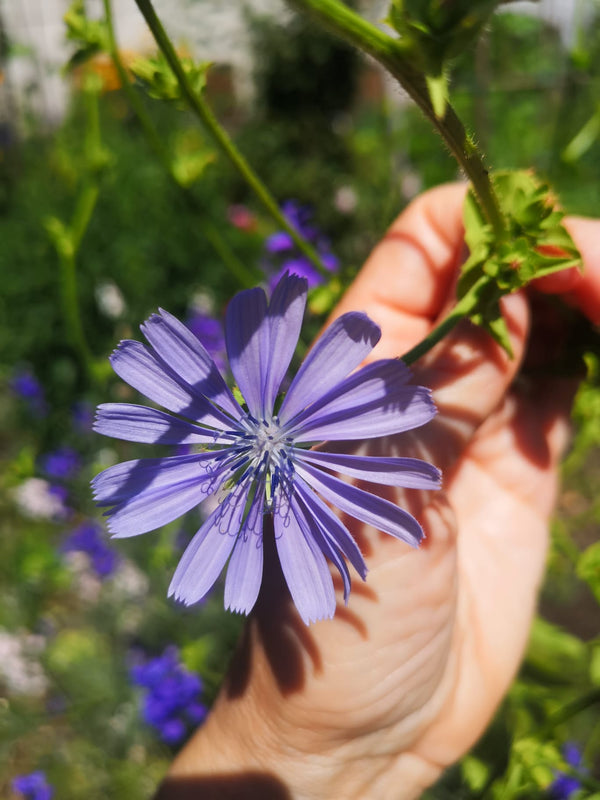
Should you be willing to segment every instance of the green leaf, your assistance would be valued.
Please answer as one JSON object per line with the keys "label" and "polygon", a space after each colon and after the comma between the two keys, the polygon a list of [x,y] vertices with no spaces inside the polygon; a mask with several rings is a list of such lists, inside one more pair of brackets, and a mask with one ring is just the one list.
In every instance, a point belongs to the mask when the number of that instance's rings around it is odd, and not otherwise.
{"label": "green leaf", "polygon": [[539,789],[544,789],[555,779],[555,769],[561,766],[566,766],[556,745],[552,743],[542,742],[530,737],[517,740],[512,748],[517,759],[526,770],[529,777]]}
{"label": "green leaf", "polygon": [[462,760],[460,764],[462,774],[465,781],[471,790],[477,792],[482,790],[485,785],[490,773],[490,767],[479,759],[470,755],[466,755]]}
{"label": "green leaf", "polygon": [[562,154],[562,159],[568,163],[573,163],[579,160],[591,147],[600,135],[600,107],[585,124],[565,148]]}
{"label": "green leaf", "polygon": [[86,16],[84,0],[74,0],[65,14],[63,18],[66,28],[66,40],[76,43],[79,47],[67,62],[66,69],[69,70],[81,64],[100,51],[109,51],[109,39],[107,26],[104,20],[91,20]]}
{"label": "green leaf", "polygon": [[525,661],[527,666],[534,669],[536,673],[556,681],[571,683],[585,682],[588,671],[588,652],[586,644],[576,636],[568,633],[559,627],[539,617],[533,623]]}
{"label": "green leaf", "polygon": [[600,542],[596,542],[587,548],[580,557],[577,563],[577,575],[588,584],[599,603],[600,601]]}
{"label": "green leaf", "polygon": [[449,90],[447,77],[443,72],[437,76],[426,75],[426,81],[432,106],[435,114],[438,119],[442,119],[445,115],[447,106],[449,99]]}

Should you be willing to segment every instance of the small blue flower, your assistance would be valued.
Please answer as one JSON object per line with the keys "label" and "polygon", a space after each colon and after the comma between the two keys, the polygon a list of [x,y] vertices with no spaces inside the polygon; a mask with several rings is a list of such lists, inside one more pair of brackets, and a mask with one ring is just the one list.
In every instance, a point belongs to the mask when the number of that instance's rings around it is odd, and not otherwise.
{"label": "small blue flower", "polygon": [[305,623],[334,615],[335,594],[327,557],[341,573],[346,601],[350,590],[350,578],[344,555],[364,580],[367,567],[353,537],[325,501],[359,520],[416,547],[423,535],[420,525],[407,511],[330,473],[337,472],[372,483],[418,489],[439,489],[440,473],[434,466],[415,458],[360,456],[310,449],[315,443],[383,437],[414,429],[428,422],[436,412],[429,389],[409,384],[410,372],[398,358],[376,361],[355,371],[380,339],[380,329],[364,313],[352,312],[340,316],[316,343],[290,384],[280,406],[276,399],[297,344],[307,296],[307,280],[288,275],[276,286],[269,304],[262,289],[241,291],[227,306],[226,341],[230,367],[246,405],[238,404],[206,350],[185,326],[164,310],[150,317],[141,328],[151,346],[123,340],[110,359],[117,374],[138,391],[177,416],[144,406],[116,403],[99,405],[95,427],[99,433],[131,441],[168,445],[195,444],[202,449],[194,454],[128,461],[108,468],[92,481],[96,502],[107,507],[108,527],[115,537],[128,537],[150,531],[171,522],[212,495],[218,502],[182,555],[168,593],[187,604],[199,602],[211,588],[228,561],[224,605],[235,611],[248,614],[257,599],[263,573],[263,522],[266,515],[272,519],[279,560],[292,597]]}
{"label": "small blue flower", "polygon": [[[568,800],[576,792],[583,787],[581,783],[576,777],[562,772],[557,772],[555,779],[548,789],[550,796],[553,800]],[[584,773],[588,772],[583,766],[583,759],[582,754],[578,746],[572,742],[568,742],[563,746],[562,751],[565,761],[571,766],[579,769]]]}
{"label": "small blue flower", "polygon": [[[306,279],[310,288],[323,282],[323,277],[308,258],[299,251],[291,236],[286,231],[278,231],[268,237],[265,243],[265,249],[269,255],[267,262],[267,267],[271,273],[269,280],[269,285],[272,289],[288,271]],[[339,269],[339,262],[336,256],[332,253],[328,239],[312,223],[312,210],[294,200],[289,200],[282,204],[282,212],[292,226],[314,247],[326,269],[333,273]]]}
{"label": "small blue flower", "polygon": [[73,530],[62,545],[63,552],[83,552],[87,554],[92,568],[100,578],[107,578],[114,572],[119,562],[119,558],[116,552],[106,544],[102,528],[96,523],[92,521],[83,523]]}
{"label": "small blue flower", "polygon": [[51,478],[68,480],[72,478],[80,468],[81,464],[81,459],[77,452],[72,448],[64,446],[46,454],[40,459],[40,465],[43,472]]}
{"label": "small blue flower", "polygon": [[169,744],[177,744],[185,738],[191,726],[200,724],[207,717],[207,707],[199,700],[204,686],[199,676],[187,670],[181,665],[177,648],[169,646],[163,654],[133,666],[130,672],[133,683],[145,689],[142,711],[144,720],[158,731],[163,741]]}
{"label": "small blue flower", "polygon": [[71,408],[73,427],[78,434],[87,434],[92,430],[94,415],[94,407],[88,402],[84,400],[75,402]]}
{"label": "small blue flower", "polygon": [[9,382],[9,386],[12,391],[26,403],[32,413],[39,417],[46,416],[47,408],[43,387],[33,373],[27,368],[15,370]]}
{"label": "small blue flower", "polygon": [[54,790],[48,783],[44,772],[40,771],[36,771],[26,775],[15,777],[12,781],[12,790],[21,794],[25,800],[50,800],[53,796]]}
{"label": "small blue flower", "polygon": [[195,312],[187,321],[187,326],[197,337],[206,350],[213,359],[217,367],[221,372],[225,371],[226,365],[226,354],[225,335],[221,321],[204,312]]}

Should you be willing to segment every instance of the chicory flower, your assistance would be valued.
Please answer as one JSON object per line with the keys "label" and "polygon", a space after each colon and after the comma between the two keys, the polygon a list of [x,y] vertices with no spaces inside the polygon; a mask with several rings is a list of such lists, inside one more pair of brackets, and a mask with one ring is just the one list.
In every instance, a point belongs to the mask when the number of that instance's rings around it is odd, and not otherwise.
{"label": "chicory flower", "polygon": [[132,340],[122,341],[110,359],[117,375],[171,414],[141,405],[110,403],[98,407],[95,429],[100,433],[129,441],[169,445],[198,444],[199,453],[133,460],[110,467],[93,479],[93,492],[99,505],[107,506],[108,528],[115,537],[128,537],[151,531],[172,521],[211,496],[219,500],[182,555],[168,593],[187,604],[197,603],[210,590],[228,561],[224,604],[231,610],[248,614],[257,600],[263,573],[263,534],[265,516],[272,519],[278,558],[293,600],[305,623],[334,616],[335,596],[328,558],[342,575],[346,602],[350,591],[350,575],[344,556],[364,580],[367,568],[353,536],[326,503],[363,522],[417,547],[423,535],[420,524],[407,512],[391,502],[340,479],[333,472],[378,484],[420,489],[439,489],[440,473],[433,465],[415,458],[367,457],[310,449],[315,443],[382,437],[414,429],[428,422],[436,412],[429,389],[409,384],[410,370],[398,359],[379,360],[357,369],[381,337],[379,327],[363,313],[349,312],[336,319],[312,348],[280,403],[277,399],[298,341],[307,295],[307,280],[291,274],[277,283],[269,303],[262,288],[240,291],[228,305],[225,329],[229,366],[245,403],[238,403],[200,341],[179,321],[163,309],[150,317],[141,328],[150,346]]}
{"label": "chicory flower", "polygon": [[44,772],[38,770],[29,774],[15,777],[12,781],[12,789],[28,800],[51,800],[54,793],[53,788],[48,783]]}

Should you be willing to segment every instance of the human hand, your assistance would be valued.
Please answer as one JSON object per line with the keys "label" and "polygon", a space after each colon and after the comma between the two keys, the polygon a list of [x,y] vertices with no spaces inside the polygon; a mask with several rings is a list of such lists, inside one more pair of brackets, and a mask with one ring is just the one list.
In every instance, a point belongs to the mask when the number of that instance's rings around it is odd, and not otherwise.
{"label": "human hand", "polygon": [[[361,546],[369,571],[366,585],[355,580],[348,608],[341,600],[334,619],[305,627],[296,614],[273,558],[256,608],[226,684],[209,719],[176,760],[160,797],[226,797],[368,799],[416,798],[448,765],[460,757],[481,734],[513,677],[525,646],[545,559],[549,519],[557,490],[557,465],[567,440],[572,382],[518,377],[532,322],[528,297],[520,292],[502,301],[515,356],[512,360],[482,331],[465,321],[414,367],[415,382],[431,387],[440,413],[433,422],[415,432],[361,445],[361,453],[422,457],[443,468],[444,492],[424,493],[378,487],[419,519],[427,536],[419,551],[350,519],[344,520]],[[373,359],[401,355],[424,337],[452,302],[457,269],[463,254],[462,205],[464,186],[441,187],[417,199],[393,225],[335,311],[363,310],[383,328]],[[572,271],[538,281],[538,290],[560,294],[597,322],[600,314],[600,223],[573,219],[568,226],[587,263],[583,279]]]}

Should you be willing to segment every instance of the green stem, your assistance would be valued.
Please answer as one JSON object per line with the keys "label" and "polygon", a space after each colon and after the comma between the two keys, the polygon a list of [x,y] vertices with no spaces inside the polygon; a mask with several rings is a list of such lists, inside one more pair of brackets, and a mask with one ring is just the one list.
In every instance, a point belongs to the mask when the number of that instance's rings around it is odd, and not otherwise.
{"label": "green stem", "polygon": [[86,340],[81,317],[77,291],[76,272],[76,261],[74,252],[66,248],[57,249],[60,266],[60,279],[62,304],[68,336],[79,357],[83,369],[89,377],[92,356]]}
{"label": "green stem", "polygon": [[103,0],[106,24],[108,36],[109,55],[118,74],[121,86],[145,133],[152,148],[166,170],[172,175],[172,167],[169,155],[138,93],[132,85],[128,74],[120,57],[116,39],[111,0]]}
{"label": "green stem", "polygon": [[538,733],[539,738],[547,737],[557,726],[567,721],[572,717],[596,704],[600,704],[600,689],[595,689],[579,697],[564,706],[551,716],[548,720],[541,728]]}
{"label": "green stem", "polygon": [[310,244],[289,222],[280,210],[276,201],[217,120],[202,95],[194,91],[173,46],[154,9],[150,0],[135,0],[151,31],[159,48],[162,52],[174,73],[184,96],[192,109],[212,136],[218,147],[236,168],[248,184],[264,207],[280,227],[288,233],[301,251],[314,265],[321,275],[328,277],[329,273],[316,251]]}
{"label": "green stem", "polygon": [[52,238],[60,262],[60,280],[63,311],[68,336],[78,355],[83,370],[87,376],[93,378],[94,371],[91,351],[86,338],[80,308],[77,286],[77,255],[95,209],[99,194],[99,181],[97,172],[102,155],[97,91],[87,88],[84,92],[86,107],[85,153],[90,173],[85,179],[76,201],[75,208],[68,228],[63,228],[62,234]]}
{"label": "green stem", "polygon": [[431,349],[447,335],[459,322],[473,312],[477,306],[478,298],[478,293],[482,285],[487,284],[487,276],[479,280],[457,303],[445,318],[433,331],[414,347],[401,357],[402,361],[408,365],[413,363],[420,358]]}
{"label": "green stem", "polygon": [[72,218],[70,227],[71,237],[71,244],[74,256],[76,256],[81,244],[81,241],[87,229],[97,202],[99,194],[99,187],[96,181],[90,181],[84,185],[77,201],[76,207]]}
{"label": "green stem", "polygon": [[492,227],[497,240],[504,239],[506,231],[505,222],[487,169],[481,154],[451,106],[447,102],[443,117],[438,118],[432,105],[425,76],[413,66],[412,59],[400,41],[387,35],[338,0],[289,0],[293,5],[317,18],[332,31],[348,42],[374,57],[396,78],[440,134],[453,155],[472,184],[486,219]]}
{"label": "green stem", "polygon": [[109,53],[117,71],[122,87],[133,110],[139,121],[153,151],[175,185],[182,193],[186,203],[200,219],[200,226],[204,235],[229,271],[244,288],[252,288],[256,283],[256,277],[235,254],[220,232],[210,223],[201,219],[205,211],[189,188],[177,179],[170,156],[139,95],[133,86],[119,54],[115,33],[111,0],[103,0],[108,35]]}

